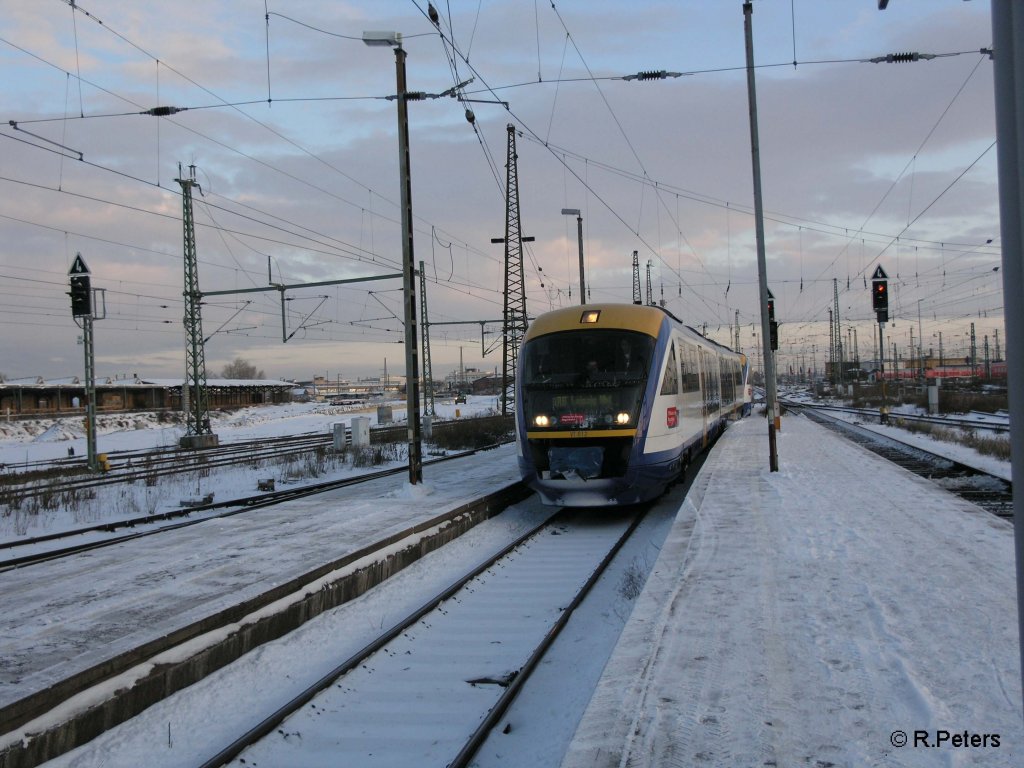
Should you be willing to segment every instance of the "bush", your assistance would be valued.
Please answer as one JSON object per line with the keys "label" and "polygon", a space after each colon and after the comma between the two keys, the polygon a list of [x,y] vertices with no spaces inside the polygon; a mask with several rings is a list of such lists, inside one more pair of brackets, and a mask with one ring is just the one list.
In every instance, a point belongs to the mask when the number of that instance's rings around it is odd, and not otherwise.
{"label": "bush", "polygon": [[448,450],[461,450],[476,449],[513,439],[513,424],[512,417],[492,416],[487,417],[450,422],[435,426],[431,442],[438,448]]}
{"label": "bush", "polygon": [[1010,461],[1010,440],[1006,437],[980,435],[972,430],[962,430],[925,423],[909,422],[901,423],[902,428],[914,433],[925,434],[939,441],[957,444],[962,444],[972,448],[980,454],[989,456],[1006,461]]}

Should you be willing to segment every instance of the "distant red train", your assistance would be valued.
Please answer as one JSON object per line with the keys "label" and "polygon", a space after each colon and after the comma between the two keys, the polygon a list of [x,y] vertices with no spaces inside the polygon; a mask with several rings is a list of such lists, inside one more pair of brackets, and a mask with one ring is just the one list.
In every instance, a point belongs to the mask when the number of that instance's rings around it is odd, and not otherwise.
{"label": "distant red train", "polygon": [[[926,379],[947,379],[978,378],[1007,379],[1007,364],[1004,360],[999,362],[981,363],[973,366],[968,364],[946,365],[925,369],[925,375]],[[919,371],[912,368],[902,368],[894,371],[889,369],[885,370],[884,379],[889,380],[911,380],[919,378]],[[876,371],[875,376],[879,376]]]}

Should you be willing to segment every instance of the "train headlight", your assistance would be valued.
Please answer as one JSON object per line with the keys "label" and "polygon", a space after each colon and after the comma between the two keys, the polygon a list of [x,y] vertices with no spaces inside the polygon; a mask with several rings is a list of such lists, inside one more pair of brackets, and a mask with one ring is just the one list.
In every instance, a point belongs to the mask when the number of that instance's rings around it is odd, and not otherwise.
{"label": "train headlight", "polygon": [[551,416],[543,415],[538,415],[534,417],[534,425],[538,427],[545,428],[551,426],[552,422]]}
{"label": "train headlight", "polygon": [[615,423],[621,426],[629,424],[631,418],[629,412],[620,412],[615,415]]}

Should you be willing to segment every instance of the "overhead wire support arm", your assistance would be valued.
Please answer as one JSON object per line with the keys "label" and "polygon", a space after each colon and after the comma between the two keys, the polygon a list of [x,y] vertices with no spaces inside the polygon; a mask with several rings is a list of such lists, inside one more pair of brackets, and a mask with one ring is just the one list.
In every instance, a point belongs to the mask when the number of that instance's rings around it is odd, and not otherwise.
{"label": "overhead wire support arm", "polygon": [[202,297],[281,290],[287,290],[363,282],[391,279],[399,279],[403,277],[402,273],[390,273],[388,274],[364,277],[294,284],[274,284],[269,286],[239,289],[234,289],[202,292]]}
{"label": "overhead wire support arm", "polygon": [[486,345],[485,334],[485,325],[490,324],[502,324],[504,321],[500,319],[494,320],[449,321],[428,322],[429,326],[453,325],[470,325],[477,324],[480,326],[481,342],[481,356],[486,357],[488,352],[493,350],[497,344],[488,349]]}
{"label": "overhead wire support arm", "polygon": [[[298,327],[285,337],[283,332],[283,343],[285,343],[296,335],[301,330],[318,325],[326,324],[332,321],[320,321],[316,323],[307,324],[306,320],[303,320]],[[307,314],[306,319],[312,316],[330,297],[325,295],[319,297],[320,301],[314,309]]]}
{"label": "overhead wire support arm", "polygon": [[281,303],[282,341],[284,344],[305,326],[301,325],[292,334],[288,335],[285,307],[285,292],[292,289],[305,288],[392,279],[399,279],[403,277],[403,273],[390,273],[388,274],[364,277],[295,284],[273,284],[269,286],[203,292],[198,294],[200,298],[215,296],[272,291],[279,291]]}

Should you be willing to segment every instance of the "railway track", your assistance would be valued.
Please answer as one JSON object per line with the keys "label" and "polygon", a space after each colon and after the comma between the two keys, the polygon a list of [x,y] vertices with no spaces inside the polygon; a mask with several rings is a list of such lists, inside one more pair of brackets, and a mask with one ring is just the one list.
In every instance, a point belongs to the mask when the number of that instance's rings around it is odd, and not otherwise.
{"label": "railway track", "polygon": [[1013,518],[1012,484],[1008,481],[977,469],[913,446],[824,413],[816,407],[787,403],[786,407],[792,411],[800,413],[912,472],[935,482],[951,492],[998,516],[1009,519]]}
{"label": "railway track", "polygon": [[[0,768],[35,766],[89,740],[267,642],[284,636],[314,617],[352,599],[428,553],[529,495],[519,483],[510,484],[476,500],[464,501],[437,515],[417,515],[419,522],[379,534],[372,544],[359,545],[328,561],[320,560],[311,541],[302,546],[308,561],[319,565],[294,575],[279,572],[274,563],[267,563],[268,579],[244,591],[223,581],[224,566],[214,562],[206,568],[215,576],[219,593],[203,595],[186,569],[176,576],[169,570],[158,577],[191,584],[180,597],[191,605],[217,607],[213,612],[189,610],[179,616],[142,594],[133,596],[130,584],[107,583],[108,575],[93,572],[97,564],[81,562],[79,568],[128,609],[82,606],[74,619],[69,614],[63,622],[72,626],[48,638],[44,655],[32,639],[16,646],[9,637],[3,641],[4,662],[0,667],[6,686],[5,703],[0,708]],[[77,598],[70,594],[51,596],[68,615]],[[111,624],[105,614],[129,616],[140,626]],[[131,646],[114,637],[96,642],[95,634],[116,630]],[[168,545],[166,570],[183,561]],[[117,570],[126,555],[104,557],[107,567]],[[5,589],[15,590],[38,579],[8,581]],[[69,643],[66,659],[58,664],[56,650]],[[24,682],[42,676],[48,679],[41,687]],[[95,629],[77,625],[86,620],[101,622]],[[35,692],[12,700],[11,692],[23,690]],[[234,563],[236,555],[227,552],[223,563]],[[149,568],[138,571],[140,579],[148,578]],[[71,675],[53,680],[58,669]],[[338,546],[327,544],[322,551],[339,551]],[[56,572],[47,582],[66,578]],[[135,557],[149,557],[141,551],[133,551]],[[211,541],[216,552],[223,546]],[[87,594],[95,588],[83,584]]]}
{"label": "railway track", "polygon": [[[321,431],[229,443],[203,450],[187,450],[174,447],[106,453],[111,470],[100,474],[89,472],[84,458],[62,458],[51,461],[9,465],[0,474],[0,500],[6,498],[18,503],[36,496],[54,496],[125,483],[138,482],[155,483],[162,477],[198,471],[206,471],[242,464],[258,464],[271,460],[278,462],[325,450],[332,444],[333,435]],[[371,444],[401,442],[407,439],[407,426],[379,427],[370,431]],[[465,429],[467,424],[493,421],[495,416],[435,423],[431,429],[439,435],[456,428]]]}
{"label": "railway track", "polygon": [[[895,413],[890,416],[892,421],[902,421],[910,423],[927,424],[942,427],[989,431],[999,433],[1009,433],[1010,427],[1007,418],[988,414],[976,413],[976,418],[971,419],[942,416],[934,416],[900,413]],[[867,421],[876,421],[881,417],[878,408],[859,408],[815,403],[811,405],[794,401],[783,400],[783,404],[788,408],[811,408],[815,410],[849,414],[861,417]]]}
{"label": "railway track", "polygon": [[[423,604],[204,763],[201,767],[301,764],[305,766],[363,764],[371,754],[374,763],[467,767],[573,614],[641,521],[644,511],[596,520],[578,512],[563,512],[511,543]],[[403,738],[395,739],[394,724],[402,723]]]}
{"label": "railway track", "polygon": [[[0,572],[42,563],[84,552],[120,544],[131,540],[191,526],[217,518],[223,518],[268,507],[281,503],[408,472],[407,467],[403,466],[356,476],[287,488],[234,499],[198,504],[167,512],[114,521],[38,536],[0,542]],[[472,455],[479,451],[497,447],[497,444],[477,449],[459,452],[424,460],[423,465],[428,466]]]}

